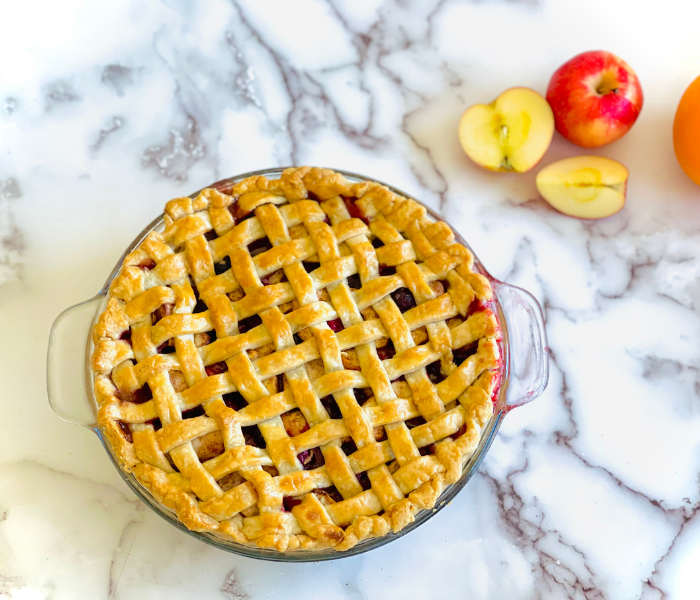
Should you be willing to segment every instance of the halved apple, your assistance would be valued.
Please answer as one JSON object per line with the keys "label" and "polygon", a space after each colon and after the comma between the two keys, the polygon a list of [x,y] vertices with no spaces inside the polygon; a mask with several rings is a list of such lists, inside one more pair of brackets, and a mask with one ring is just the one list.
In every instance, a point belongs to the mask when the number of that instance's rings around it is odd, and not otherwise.
{"label": "halved apple", "polygon": [[627,182],[629,174],[627,169],[617,161],[607,158],[595,156],[578,156],[555,162],[542,169],[536,176],[536,186],[543,198],[557,210],[567,215],[585,219],[598,219],[610,216],[622,209],[625,203]]}
{"label": "halved apple", "polygon": [[554,130],[554,119],[552,110],[546,100],[534,90],[522,87],[516,87],[506,90],[490,105],[478,104],[470,107],[464,112],[459,125],[459,136],[460,142],[467,156],[477,164],[489,170],[524,172],[529,170],[538,163],[550,145]]}

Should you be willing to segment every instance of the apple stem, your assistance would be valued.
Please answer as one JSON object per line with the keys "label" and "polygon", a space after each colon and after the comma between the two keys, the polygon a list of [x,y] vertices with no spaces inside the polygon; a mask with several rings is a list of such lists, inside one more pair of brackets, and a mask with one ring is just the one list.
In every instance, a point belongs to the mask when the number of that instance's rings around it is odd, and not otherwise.
{"label": "apple stem", "polygon": [[596,91],[600,96],[605,95],[609,93],[618,93],[618,87],[619,83],[615,74],[611,72],[605,72],[602,76],[596,87]]}

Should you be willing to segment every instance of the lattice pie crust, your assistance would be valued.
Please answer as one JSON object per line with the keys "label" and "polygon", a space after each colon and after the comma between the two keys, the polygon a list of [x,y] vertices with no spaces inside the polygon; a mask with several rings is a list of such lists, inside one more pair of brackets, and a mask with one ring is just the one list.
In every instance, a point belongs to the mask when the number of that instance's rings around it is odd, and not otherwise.
{"label": "lattice pie crust", "polygon": [[334,171],[306,167],[286,169],[278,180],[257,176],[220,190],[206,189],[195,198],[179,198],[166,203],[164,233],[152,232],[126,259],[110,288],[106,307],[93,329],[94,352],[92,357],[99,426],[120,462],[191,530],[212,532],[241,543],[285,551],[330,547],[345,551],[362,540],[402,530],[420,510],[431,509],[445,486],[458,480],[493,411],[493,399],[500,383],[499,325],[489,306],[492,296],[488,279],[472,271],[473,257],[444,222],[435,222],[422,206],[374,182],[351,183]]}

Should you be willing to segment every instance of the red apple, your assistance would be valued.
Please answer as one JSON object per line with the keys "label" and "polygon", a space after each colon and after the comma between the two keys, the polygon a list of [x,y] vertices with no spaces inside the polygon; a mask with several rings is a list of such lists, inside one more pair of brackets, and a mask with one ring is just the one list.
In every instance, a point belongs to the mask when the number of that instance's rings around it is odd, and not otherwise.
{"label": "red apple", "polygon": [[550,80],[546,97],[553,111],[556,130],[568,140],[585,148],[597,147],[615,141],[624,135],[634,124],[642,108],[643,96],[639,81],[635,73],[627,63],[610,52],[600,51],[589,51],[576,56],[558,68]]}

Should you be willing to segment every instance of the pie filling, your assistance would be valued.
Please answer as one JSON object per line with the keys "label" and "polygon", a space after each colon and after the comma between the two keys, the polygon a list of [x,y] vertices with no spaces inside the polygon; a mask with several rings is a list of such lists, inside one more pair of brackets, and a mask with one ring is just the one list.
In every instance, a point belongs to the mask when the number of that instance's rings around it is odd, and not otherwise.
{"label": "pie filling", "polygon": [[278,181],[254,176],[223,190],[205,189],[195,199],[179,198],[166,204],[164,233],[152,232],[125,260],[121,271],[111,284],[107,306],[94,328],[92,365],[99,408],[98,423],[122,464],[191,530],[208,531],[238,542],[285,551],[331,547],[343,551],[366,539],[402,530],[422,510],[432,508],[444,487],[458,480],[491,416],[501,377],[500,333],[488,280],[473,270],[473,257],[445,223],[432,220],[421,205],[373,182],[351,183],[332,171],[307,167],[285,170]]}

